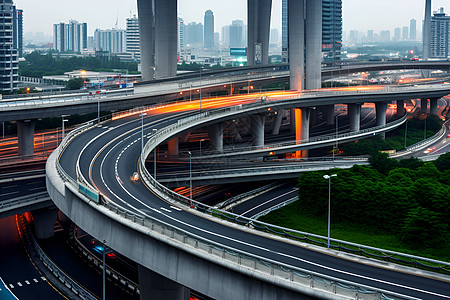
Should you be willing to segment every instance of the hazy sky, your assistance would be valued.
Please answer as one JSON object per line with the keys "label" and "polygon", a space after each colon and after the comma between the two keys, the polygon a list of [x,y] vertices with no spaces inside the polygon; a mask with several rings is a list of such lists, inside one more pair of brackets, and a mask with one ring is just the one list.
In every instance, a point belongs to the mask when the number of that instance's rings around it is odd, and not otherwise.
{"label": "hazy sky", "polygon": [[[69,19],[74,19],[88,23],[88,31],[90,35],[97,28],[105,29],[112,28],[118,18],[120,28],[125,28],[125,19],[136,12],[136,0],[78,0],[74,1],[62,0],[14,0],[18,8],[24,9],[24,32],[43,32],[52,35],[52,24],[69,21]],[[424,11],[424,0],[343,0],[344,31],[355,30],[365,31],[371,29],[377,31],[405,26],[409,26],[409,21],[412,17],[419,21],[423,19]],[[184,18],[185,22],[202,21],[205,10],[210,9],[215,13],[215,31],[220,33],[220,28],[235,19],[242,19],[246,23],[247,8],[245,0],[179,0],[179,16]],[[281,0],[273,0],[272,27],[281,29]],[[444,7],[446,12],[450,14],[450,0],[433,0],[432,9],[435,10],[440,7]],[[422,23],[418,22],[419,31]]]}

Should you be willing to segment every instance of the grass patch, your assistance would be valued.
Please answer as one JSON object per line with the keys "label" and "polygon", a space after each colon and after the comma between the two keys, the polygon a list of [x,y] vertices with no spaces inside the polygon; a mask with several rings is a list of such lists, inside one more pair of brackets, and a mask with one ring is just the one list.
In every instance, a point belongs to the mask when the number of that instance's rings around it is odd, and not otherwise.
{"label": "grass patch", "polygon": [[[331,221],[331,237],[336,239],[374,247],[403,253],[430,258],[442,261],[450,262],[450,243],[439,249],[410,249],[399,240],[398,236],[393,233],[386,232],[382,232],[377,228],[370,227],[357,224],[342,222],[335,222]],[[319,235],[327,237],[327,215],[317,216],[313,216],[302,210],[298,203],[295,202],[258,219],[259,221],[287,228]]]}

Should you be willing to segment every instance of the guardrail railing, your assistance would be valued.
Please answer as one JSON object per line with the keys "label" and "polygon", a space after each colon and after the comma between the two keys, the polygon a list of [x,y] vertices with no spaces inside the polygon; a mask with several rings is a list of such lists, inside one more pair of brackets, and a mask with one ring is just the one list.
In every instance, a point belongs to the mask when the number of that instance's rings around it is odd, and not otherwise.
{"label": "guardrail railing", "polygon": [[0,212],[15,208],[21,206],[29,205],[29,204],[48,200],[49,201],[51,200],[47,192],[40,192],[42,193],[38,193],[12,199],[3,201],[0,202]]}

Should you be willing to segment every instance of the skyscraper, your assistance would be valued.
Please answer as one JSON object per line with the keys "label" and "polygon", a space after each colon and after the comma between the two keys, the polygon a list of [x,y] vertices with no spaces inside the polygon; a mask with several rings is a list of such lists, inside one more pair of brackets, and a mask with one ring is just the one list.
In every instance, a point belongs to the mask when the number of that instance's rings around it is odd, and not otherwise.
{"label": "skyscraper", "polygon": [[80,23],[74,20],[70,20],[68,24],[62,23],[58,24],[54,24],[53,34],[54,44],[53,49],[59,52],[74,52],[78,53],[87,48],[87,23]]}
{"label": "skyscraper", "polygon": [[436,11],[431,19],[431,51],[430,56],[433,58],[446,58],[450,55],[449,48],[450,16],[447,16],[444,11],[444,8],[441,8],[437,11]]}
{"label": "skyscraper", "polygon": [[204,48],[209,50],[213,50],[214,48],[214,15],[212,11],[208,9],[205,13],[204,18]]}
{"label": "skyscraper", "polygon": [[[342,0],[322,0],[322,47],[324,55],[324,59],[327,61],[334,60],[338,60],[341,58],[342,38]],[[288,19],[288,0],[282,0],[282,62],[287,63],[288,61],[289,38],[288,27],[289,22]]]}
{"label": "skyscraper", "polygon": [[203,24],[201,23],[192,22],[185,25],[185,43],[186,47],[188,45],[192,48],[199,48],[203,47]]}
{"label": "skyscraper", "polygon": [[0,0],[0,61],[2,62],[0,65],[0,92],[12,92],[17,89],[18,79],[18,52],[14,45],[14,36],[17,32],[17,28],[14,27],[14,15],[15,7],[12,0]]}
{"label": "skyscraper", "polygon": [[398,27],[394,29],[394,35],[393,40],[395,41],[399,41],[401,38],[401,29],[402,28]]}
{"label": "skyscraper", "polygon": [[94,33],[94,49],[97,51],[107,51],[110,53],[122,53],[126,52],[126,31],[121,29],[117,29],[112,29],[104,30],[96,29]]}
{"label": "skyscraper", "polygon": [[139,20],[138,20],[135,15],[133,18],[128,18],[126,21],[126,52],[132,56],[132,59],[136,60],[140,60],[140,38],[139,33],[140,35],[139,26]]}
{"label": "skyscraper", "polygon": [[178,31],[177,38],[177,48],[178,56],[181,57],[183,56],[185,47],[185,28],[184,21],[182,18],[178,17],[177,26],[177,33]]}
{"label": "skyscraper", "polygon": [[13,24],[14,30],[14,38],[13,42],[14,44],[14,48],[18,50],[18,54],[19,58],[23,57],[23,10],[21,9],[16,9],[14,6],[14,17],[13,21],[14,25]]}
{"label": "skyscraper", "polygon": [[232,24],[229,28],[230,49],[231,48],[240,48],[244,47],[244,41],[243,37],[244,33],[244,22],[241,20],[234,20],[233,19]]}
{"label": "skyscraper", "polygon": [[403,26],[405,27],[402,27],[402,40],[404,40],[405,41],[409,39],[409,28],[407,26]]}
{"label": "skyscraper", "polygon": [[415,19],[411,19],[410,22],[410,34],[409,36],[410,40],[415,41],[417,38],[416,23],[417,23]]}

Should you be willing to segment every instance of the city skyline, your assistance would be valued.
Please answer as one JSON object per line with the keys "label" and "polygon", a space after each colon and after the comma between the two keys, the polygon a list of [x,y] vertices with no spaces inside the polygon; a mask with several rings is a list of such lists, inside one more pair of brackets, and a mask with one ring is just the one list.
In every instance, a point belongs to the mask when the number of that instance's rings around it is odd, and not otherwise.
{"label": "city skyline", "polygon": [[[126,19],[137,13],[136,0],[99,0],[94,2],[85,0],[70,3],[59,1],[43,0],[38,2],[34,0],[14,0],[18,8],[24,9],[24,32],[42,32],[48,35],[52,35],[52,25],[61,22],[67,22],[71,19],[88,23],[88,34],[92,36],[95,29],[106,29],[114,27],[117,20],[119,28],[126,28]],[[380,0],[375,2],[368,0],[343,0],[343,31],[355,30],[366,31],[371,29],[375,31],[392,30],[397,27],[409,26],[409,19],[423,20],[425,0],[404,0],[396,1]],[[240,19],[247,23],[247,9],[245,0],[230,0],[226,2],[194,0],[179,0],[179,16],[183,18],[185,23],[194,22],[203,22],[205,10],[211,9],[214,13],[215,19],[215,31],[219,33],[221,27],[231,24],[232,20]],[[273,0],[272,27],[281,30],[281,0]],[[447,0],[434,0],[432,6],[433,11],[443,6],[446,12],[450,14],[450,5]],[[57,10],[59,14],[49,14],[47,8],[51,4],[52,12]],[[418,30],[421,30],[421,22],[418,22]],[[100,11],[102,18],[96,17]],[[43,16],[46,21],[42,22]]]}

